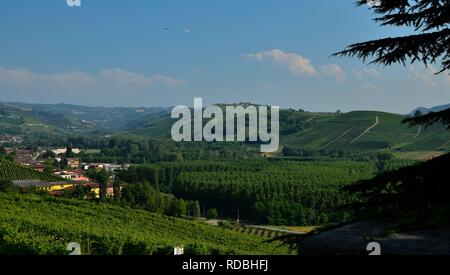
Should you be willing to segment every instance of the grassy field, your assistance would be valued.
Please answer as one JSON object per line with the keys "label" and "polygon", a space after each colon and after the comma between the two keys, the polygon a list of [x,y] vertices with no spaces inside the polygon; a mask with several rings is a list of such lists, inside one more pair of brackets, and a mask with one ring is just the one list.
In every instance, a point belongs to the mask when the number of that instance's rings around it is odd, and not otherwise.
{"label": "grassy field", "polygon": [[445,152],[439,151],[428,151],[424,150],[426,151],[421,151],[401,152],[395,152],[394,155],[396,158],[401,159],[420,160],[427,160],[441,156],[445,154]]}

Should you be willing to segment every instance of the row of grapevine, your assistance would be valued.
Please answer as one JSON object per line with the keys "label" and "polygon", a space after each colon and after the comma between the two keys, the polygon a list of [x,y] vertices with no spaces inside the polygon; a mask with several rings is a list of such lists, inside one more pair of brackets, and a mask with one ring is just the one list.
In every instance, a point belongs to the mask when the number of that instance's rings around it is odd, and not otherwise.
{"label": "row of grapevine", "polygon": [[15,180],[40,180],[44,181],[51,182],[63,181],[63,179],[57,176],[36,171],[27,167],[16,164],[9,161],[3,160],[0,159],[0,179]]}
{"label": "row of grapevine", "polygon": [[142,255],[171,254],[175,246],[184,246],[187,254],[248,254],[252,255],[267,254],[285,254],[290,252],[285,248],[281,247],[276,243],[265,243],[265,238],[241,233],[204,224],[200,222],[172,218],[142,211],[118,207],[106,204],[98,204],[89,202],[36,196],[31,194],[10,194],[0,193],[0,254],[49,254],[64,255],[70,253],[65,250],[69,242],[77,242],[81,244],[83,254],[98,255],[120,255],[137,254]]}

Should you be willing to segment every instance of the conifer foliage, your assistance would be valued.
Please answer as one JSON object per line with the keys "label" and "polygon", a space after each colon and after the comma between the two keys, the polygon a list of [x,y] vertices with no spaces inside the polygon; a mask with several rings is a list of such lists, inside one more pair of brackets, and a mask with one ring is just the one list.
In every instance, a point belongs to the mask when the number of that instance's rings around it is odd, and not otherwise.
{"label": "conifer foliage", "polygon": [[[389,65],[397,63],[403,64],[419,62],[428,66],[435,63],[440,63],[440,67],[437,74],[450,72],[450,0],[379,0],[379,5],[374,5],[372,8],[377,17],[373,20],[383,26],[390,26],[409,27],[413,28],[415,33],[410,35],[399,37],[390,37],[352,44],[342,51],[334,54],[334,56],[344,56],[357,57],[365,61],[371,59],[370,64]],[[429,114],[424,117],[415,117],[406,119],[404,122],[413,125],[430,125],[437,122],[441,122],[450,128],[450,110],[443,111]],[[357,6],[367,6],[367,0],[356,0]]]}

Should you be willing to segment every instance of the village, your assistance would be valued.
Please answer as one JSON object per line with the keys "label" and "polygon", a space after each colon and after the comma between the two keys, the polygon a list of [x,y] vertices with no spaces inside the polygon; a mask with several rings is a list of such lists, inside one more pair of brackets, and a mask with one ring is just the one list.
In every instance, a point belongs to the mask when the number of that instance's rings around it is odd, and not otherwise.
{"label": "village", "polygon": [[[89,188],[96,198],[100,198],[100,188],[99,183],[88,177],[88,171],[100,171],[104,170],[112,175],[109,181],[112,181],[115,172],[128,169],[130,164],[122,165],[107,163],[92,163],[82,162],[77,156],[82,150],[70,147],[64,148],[43,149],[33,150],[11,148],[5,147],[1,147],[2,153],[9,156],[16,163],[38,172],[43,172],[60,178],[60,181],[44,181],[36,179],[18,180],[13,181],[13,185],[25,189],[33,188],[37,190],[48,192],[51,196],[62,196],[69,191],[73,191],[80,186]],[[107,193],[107,197],[114,197],[114,189],[112,183],[108,183]]]}

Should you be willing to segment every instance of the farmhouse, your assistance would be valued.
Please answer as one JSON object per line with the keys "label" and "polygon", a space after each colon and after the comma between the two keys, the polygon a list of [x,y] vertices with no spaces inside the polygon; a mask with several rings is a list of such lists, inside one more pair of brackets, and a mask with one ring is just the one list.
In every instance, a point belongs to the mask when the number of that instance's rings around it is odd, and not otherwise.
{"label": "farmhouse", "polygon": [[93,169],[98,171],[104,169],[104,164],[100,163],[90,163],[88,164],[83,164],[82,168],[85,170]]}
{"label": "farmhouse", "polygon": [[67,166],[71,169],[75,169],[80,167],[80,161],[78,159],[74,158],[68,158],[67,161]]}
{"label": "farmhouse", "polygon": [[43,172],[45,170],[45,166],[41,163],[37,161],[33,160],[31,161],[29,161],[26,165],[30,167],[32,169],[39,172]]}
{"label": "farmhouse", "polygon": [[13,148],[3,147],[2,150],[4,154],[8,155],[14,152],[14,149]]}
{"label": "farmhouse", "polygon": [[[66,154],[67,150],[67,148],[62,148],[58,149],[55,149],[51,151],[56,155],[61,155]],[[78,154],[82,151],[81,150],[77,148],[73,148],[72,151],[73,154]]]}
{"label": "farmhouse", "polygon": [[33,160],[33,151],[31,150],[16,150],[15,152],[16,156],[15,158],[15,162],[21,164],[26,164],[31,161]]}

